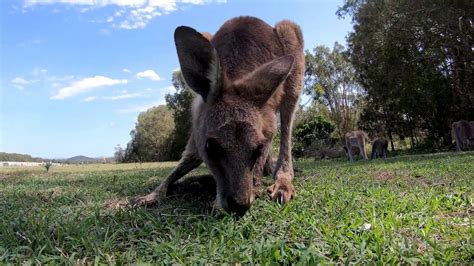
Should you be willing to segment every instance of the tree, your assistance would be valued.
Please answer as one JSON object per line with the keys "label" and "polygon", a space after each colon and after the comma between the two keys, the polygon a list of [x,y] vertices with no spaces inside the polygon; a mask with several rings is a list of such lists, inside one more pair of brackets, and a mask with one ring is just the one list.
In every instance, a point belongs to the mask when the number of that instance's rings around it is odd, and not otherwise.
{"label": "tree", "polygon": [[[472,90],[474,74],[474,53],[472,49],[473,42],[474,6],[473,1],[454,1],[404,0],[400,1],[390,0],[385,1],[369,0],[346,0],[343,6],[338,12],[339,16],[352,15],[355,31],[348,36],[350,56],[360,82],[367,91],[367,106],[364,119],[383,119],[388,134],[405,131],[414,139],[414,129],[428,132],[428,139],[437,147],[450,144],[450,125],[455,119],[474,119],[474,90]],[[369,112],[378,112],[370,116]]]}
{"label": "tree", "polygon": [[175,94],[169,94],[165,97],[168,107],[174,112],[174,121],[175,127],[171,141],[172,145],[170,157],[175,160],[180,159],[181,155],[185,148],[191,131],[192,117],[192,103],[195,95],[193,91],[188,87],[180,70],[178,70],[173,72],[172,79],[172,83],[176,90]]}
{"label": "tree", "polygon": [[335,42],[332,50],[325,46],[318,46],[313,49],[313,53],[306,51],[306,58],[305,83],[304,92],[312,97],[315,104],[321,104],[327,107],[329,120],[335,125],[335,133],[340,140],[343,140],[345,133],[354,129],[356,125],[363,103],[363,90],[357,81],[355,71],[351,64],[343,46]]}
{"label": "tree", "polygon": [[120,163],[124,162],[125,156],[125,151],[119,144],[115,147],[114,158],[116,163]]}
{"label": "tree", "polygon": [[128,144],[124,156],[124,161],[136,161],[140,162],[149,161],[163,161],[171,159],[171,148],[170,141],[174,128],[173,112],[166,105],[155,106],[139,114],[135,128],[130,134],[132,138]]}

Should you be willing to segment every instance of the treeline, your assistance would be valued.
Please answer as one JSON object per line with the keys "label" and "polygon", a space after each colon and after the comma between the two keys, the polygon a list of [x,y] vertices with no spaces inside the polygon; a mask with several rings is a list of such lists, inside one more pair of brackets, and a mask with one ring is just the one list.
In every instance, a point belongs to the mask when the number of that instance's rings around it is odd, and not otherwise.
{"label": "treeline", "polygon": [[[359,126],[370,131],[383,131],[390,139],[395,134],[409,137],[413,145],[422,144],[434,150],[448,149],[451,144],[450,126],[452,122],[461,119],[473,120],[474,116],[474,53],[472,48],[474,44],[474,2],[467,0],[454,1],[430,0],[346,0],[344,6],[337,11],[339,16],[351,15],[355,29],[348,37],[349,48],[347,52],[357,73],[358,80],[366,92],[366,104],[360,117]],[[422,143],[416,143],[420,136],[424,138]]]}
{"label": "treeline", "polygon": [[[351,16],[355,30],[347,36],[348,45],[347,49],[336,43],[332,49],[324,46],[318,46],[311,51],[306,51],[305,92],[313,100],[305,108],[303,113],[312,113],[330,122],[334,127],[329,143],[334,143],[335,138],[341,140],[344,133],[354,129],[364,129],[371,138],[382,136],[389,138],[393,151],[397,142],[405,143],[408,138],[412,151],[429,152],[454,149],[451,133],[451,124],[459,119],[474,120],[474,34],[474,1],[388,0],[384,1],[372,0],[346,0],[337,13],[340,17]],[[312,144],[298,142],[295,138],[295,147],[304,146],[303,150],[313,147],[320,150],[329,147],[321,144],[319,139],[315,139]],[[295,135],[304,131],[298,130],[308,126],[312,123],[297,124]]]}
{"label": "treeline", "polygon": [[[474,67],[474,1],[385,0],[345,0],[344,5],[336,12],[339,17],[351,16],[355,30],[347,36],[348,48],[336,43],[333,47],[319,46],[306,51],[306,64],[304,84],[304,94],[309,95],[309,101],[303,104],[295,117],[294,140],[294,155],[299,156],[311,156],[319,155],[341,156],[342,140],[345,133],[355,129],[365,130],[371,138],[383,136],[390,140],[392,151],[396,141],[404,142],[407,137],[413,149],[429,152],[452,149],[450,125],[458,119],[474,120],[474,91],[473,87]],[[131,133],[132,138],[125,149],[116,147],[116,160],[120,162],[178,160],[183,151],[190,133],[191,123],[191,105],[194,94],[186,85],[180,71],[175,71],[172,78],[177,93],[166,95],[166,106],[155,107],[140,114],[135,128]],[[273,142],[277,151],[278,134]]]}
{"label": "treeline", "polygon": [[12,153],[0,152],[0,161],[5,161],[24,162],[42,162],[43,160],[42,158],[32,157],[31,155],[23,154]]}

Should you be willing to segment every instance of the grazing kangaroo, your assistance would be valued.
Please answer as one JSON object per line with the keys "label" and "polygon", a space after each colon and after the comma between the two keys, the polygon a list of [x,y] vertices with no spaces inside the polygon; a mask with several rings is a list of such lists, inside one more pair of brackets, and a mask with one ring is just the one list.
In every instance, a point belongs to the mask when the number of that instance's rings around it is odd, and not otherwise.
{"label": "grazing kangaroo", "polygon": [[474,121],[460,120],[452,123],[452,135],[453,135],[456,142],[456,147],[457,151],[463,151],[461,150],[466,149],[468,150],[474,148]]}
{"label": "grazing kangaroo", "polygon": [[387,152],[388,148],[388,143],[387,139],[383,138],[376,138],[372,143],[372,147],[371,160],[376,159],[377,157],[386,159]]}
{"label": "grazing kangaroo", "polygon": [[[202,34],[189,27],[182,26],[177,28],[174,35],[180,65],[186,83],[199,95],[194,100],[193,111],[192,132],[177,168],[150,194],[135,198],[134,202],[139,205],[146,205],[158,203],[165,197],[169,186],[190,171],[204,162],[210,170],[216,182],[216,207],[242,216],[251,206],[265,169],[273,169],[274,184],[268,188],[271,198],[283,204],[290,200],[296,194],[292,182],[294,176],[292,163],[291,144],[291,134],[293,118],[303,83],[304,65],[303,40],[300,28],[292,22],[285,20],[280,22],[273,28],[258,18],[250,17],[238,17],[225,22],[213,37],[207,33]],[[271,152],[272,137],[277,130],[277,116],[279,111],[281,122],[281,139],[279,156],[275,164],[272,163]]]}
{"label": "grazing kangaroo", "polygon": [[354,149],[358,149],[359,150],[359,154],[362,154],[362,156],[365,160],[369,160],[368,159],[366,151],[366,141],[368,138],[367,134],[363,131],[359,130],[355,130],[357,131],[352,131],[345,134],[345,145],[346,143],[345,151],[346,151],[350,161],[354,161],[353,155]]}

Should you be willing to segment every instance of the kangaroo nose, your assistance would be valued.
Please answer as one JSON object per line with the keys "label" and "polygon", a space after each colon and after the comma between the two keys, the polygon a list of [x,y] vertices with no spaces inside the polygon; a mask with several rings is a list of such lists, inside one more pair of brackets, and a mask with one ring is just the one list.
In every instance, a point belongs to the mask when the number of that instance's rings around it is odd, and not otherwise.
{"label": "kangaroo nose", "polygon": [[250,201],[248,201],[245,203],[238,202],[232,197],[227,197],[227,202],[229,210],[229,212],[236,214],[236,216],[240,217],[244,215],[245,213],[250,207],[251,206]]}

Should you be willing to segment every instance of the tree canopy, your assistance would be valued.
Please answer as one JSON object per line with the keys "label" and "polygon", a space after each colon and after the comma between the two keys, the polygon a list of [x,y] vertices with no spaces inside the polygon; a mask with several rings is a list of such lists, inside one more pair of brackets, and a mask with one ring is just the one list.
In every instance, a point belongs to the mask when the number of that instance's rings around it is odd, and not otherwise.
{"label": "tree canopy", "polygon": [[325,46],[316,46],[312,52],[306,51],[305,61],[306,63],[304,92],[312,97],[314,106],[320,104],[327,108],[327,115],[330,120],[335,126],[335,133],[338,139],[342,140],[345,133],[355,128],[363,105],[363,100],[364,92],[357,80],[355,70],[352,66],[347,53],[342,45],[335,43],[332,50]]}
{"label": "tree canopy", "polygon": [[338,12],[339,16],[352,15],[354,30],[348,37],[350,57],[360,82],[367,92],[367,106],[360,122],[366,125],[375,122],[383,125],[388,133],[395,132],[407,134],[406,129],[417,128],[426,132],[437,148],[450,143],[450,125],[453,121],[464,118],[472,120],[474,116],[474,96],[473,83],[474,65],[473,42],[474,5],[472,1],[454,1],[404,0],[400,1],[390,0],[385,1],[371,0],[347,0]]}
{"label": "tree canopy", "polygon": [[[166,105],[161,105],[159,106],[153,107],[139,114],[135,127],[130,134],[132,139],[128,143],[123,157],[123,161],[130,162],[136,161],[140,162],[149,161],[163,161],[171,159],[170,154],[171,147],[170,142],[174,127],[173,113]],[[117,153],[116,157],[120,157],[119,147],[117,147]]]}
{"label": "tree canopy", "polygon": [[173,72],[172,77],[172,82],[176,92],[172,94],[168,94],[165,98],[168,106],[174,113],[174,121],[175,127],[173,131],[172,140],[171,138],[172,145],[170,157],[175,160],[180,159],[181,155],[185,148],[191,131],[192,117],[192,104],[195,93],[188,87],[180,70],[178,70]]}

